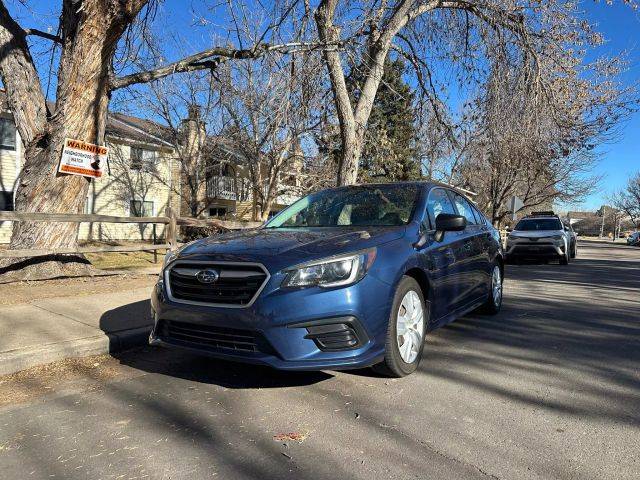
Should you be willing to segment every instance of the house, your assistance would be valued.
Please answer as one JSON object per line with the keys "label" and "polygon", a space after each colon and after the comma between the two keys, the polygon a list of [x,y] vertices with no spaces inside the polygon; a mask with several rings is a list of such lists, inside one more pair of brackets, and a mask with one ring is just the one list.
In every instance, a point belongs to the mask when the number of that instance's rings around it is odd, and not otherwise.
{"label": "house", "polygon": [[[123,216],[153,216],[163,214],[168,205],[177,206],[172,183],[180,180],[171,174],[175,171],[171,144],[130,121],[130,117],[110,112],[107,123],[106,140],[110,149],[108,165],[103,166],[106,174],[101,178],[92,180],[83,213]],[[0,210],[13,210],[16,185],[20,171],[24,163],[23,146],[10,112],[5,107],[0,110]],[[100,240],[148,240],[153,238],[154,225],[140,224],[82,223],[79,229],[79,241]],[[9,243],[11,235],[12,222],[0,222],[0,243]],[[163,233],[163,226],[156,227],[156,236],[160,237]],[[153,164],[153,172],[146,167]]]}
{"label": "house", "polygon": [[[188,204],[189,191],[184,162],[184,150],[191,151],[195,126],[200,131],[191,118],[185,118],[179,140],[167,127],[155,122],[109,111],[106,127],[106,143],[110,150],[108,163],[104,166],[105,174],[101,178],[92,180],[83,213],[122,216],[162,216],[169,205],[183,216],[193,216]],[[251,220],[253,204],[248,174],[239,157],[223,139],[207,137],[204,141],[215,142],[216,146],[208,156],[203,181],[193,191],[202,206],[197,215]],[[3,95],[0,90],[0,210],[13,210],[16,185],[24,160],[22,143]],[[79,241],[130,241],[149,240],[163,235],[163,225],[140,224],[82,223],[79,229]],[[279,195],[273,207],[274,212],[282,209],[297,199],[296,195]],[[0,243],[9,243],[11,234],[12,222],[0,222]],[[289,175],[285,180],[293,179],[294,184],[299,181],[297,175]]]}
{"label": "house", "polygon": [[615,232],[623,231],[633,227],[632,223],[628,217],[622,212],[607,205],[603,205],[597,210],[592,212],[586,211],[568,211],[567,216],[577,234],[584,236],[613,236]]}

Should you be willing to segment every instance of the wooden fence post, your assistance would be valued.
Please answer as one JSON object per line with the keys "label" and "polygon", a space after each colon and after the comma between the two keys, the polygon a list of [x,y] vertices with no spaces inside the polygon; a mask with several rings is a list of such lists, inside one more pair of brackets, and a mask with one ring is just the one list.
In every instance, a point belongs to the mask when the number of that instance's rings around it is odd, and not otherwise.
{"label": "wooden fence post", "polygon": [[[156,245],[157,243],[157,237],[156,226],[155,222],[152,226],[153,241],[153,245]],[[153,253],[154,263],[157,263],[157,250],[155,249],[154,248]]]}
{"label": "wooden fence post", "polygon": [[166,241],[169,245],[169,250],[174,250],[177,246],[177,215],[175,211],[169,206],[166,210],[166,216],[170,219],[165,231],[166,233]]}

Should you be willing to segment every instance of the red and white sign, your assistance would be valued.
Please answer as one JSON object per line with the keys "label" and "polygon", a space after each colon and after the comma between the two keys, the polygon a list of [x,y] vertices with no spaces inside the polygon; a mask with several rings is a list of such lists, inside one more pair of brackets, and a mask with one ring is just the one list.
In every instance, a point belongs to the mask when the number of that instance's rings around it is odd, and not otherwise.
{"label": "red and white sign", "polygon": [[66,138],[65,140],[58,172],[63,173],[95,178],[101,177],[103,173],[102,167],[106,163],[108,155],[108,147],[92,144],[77,140]]}

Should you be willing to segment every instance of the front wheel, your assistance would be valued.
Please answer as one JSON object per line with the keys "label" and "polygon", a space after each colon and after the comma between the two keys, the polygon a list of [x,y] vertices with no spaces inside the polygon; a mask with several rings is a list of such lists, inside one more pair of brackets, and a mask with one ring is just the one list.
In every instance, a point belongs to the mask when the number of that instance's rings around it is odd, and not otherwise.
{"label": "front wheel", "polygon": [[404,276],[400,282],[395,294],[388,326],[385,350],[385,357],[382,362],[374,366],[374,370],[385,375],[395,377],[405,377],[416,370],[422,356],[427,324],[429,319],[429,307],[425,300],[419,285],[413,277]]}
{"label": "front wheel", "polygon": [[570,262],[570,253],[568,252],[566,252],[560,259],[559,261],[560,265],[568,265]]}
{"label": "front wheel", "polygon": [[502,306],[503,294],[503,275],[500,267],[497,263],[493,268],[489,294],[486,302],[479,308],[480,312],[492,315],[498,314]]}

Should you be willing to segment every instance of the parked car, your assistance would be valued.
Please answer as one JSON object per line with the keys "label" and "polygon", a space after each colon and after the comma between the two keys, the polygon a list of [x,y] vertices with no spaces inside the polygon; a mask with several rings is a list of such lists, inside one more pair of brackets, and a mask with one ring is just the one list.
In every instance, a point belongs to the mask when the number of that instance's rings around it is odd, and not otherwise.
{"label": "parked car", "polygon": [[561,220],[554,212],[546,211],[542,212],[535,212],[521,219],[507,237],[506,256],[507,261],[512,261],[522,258],[534,258],[550,260],[559,260],[560,264],[565,265],[569,264],[571,258],[575,258],[577,251],[577,241],[572,229],[569,233]]}
{"label": "parked car", "polygon": [[632,246],[640,246],[640,232],[634,232],[627,237],[627,245]]}
{"label": "parked car", "polygon": [[444,185],[422,182],[409,182],[393,184],[361,185],[324,190],[301,199],[256,230],[229,233],[196,241],[168,255],[151,299],[155,323],[149,343],[185,349],[225,359],[262,364],[292,370],[346,369],[373,366],[388,375],[400,377],[414,372],[421,358],[426,333],[478,308],[495,315],[502,305],[503,257],[499,233],[463,193]]}

